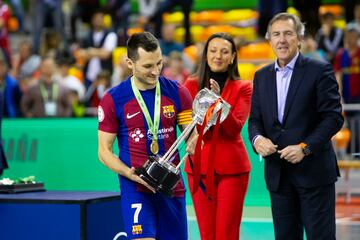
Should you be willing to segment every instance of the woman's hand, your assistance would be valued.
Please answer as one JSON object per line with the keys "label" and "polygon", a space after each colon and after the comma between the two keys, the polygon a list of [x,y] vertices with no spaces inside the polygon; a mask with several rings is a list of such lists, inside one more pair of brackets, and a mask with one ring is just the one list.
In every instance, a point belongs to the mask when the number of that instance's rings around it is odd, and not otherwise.
{"label": "woman's hand", "polygon": [[220,87],[218,83],[213,79],[210,79],[210,90],[212,90],[215,94],[220,95]]}

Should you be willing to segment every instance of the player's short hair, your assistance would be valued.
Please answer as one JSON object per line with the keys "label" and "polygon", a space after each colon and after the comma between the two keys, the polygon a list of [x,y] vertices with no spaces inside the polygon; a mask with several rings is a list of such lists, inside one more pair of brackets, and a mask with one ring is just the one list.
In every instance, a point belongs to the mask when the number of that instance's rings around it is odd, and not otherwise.
{"label": "player's short hair", "polygon": [[136,33],[130,36],[130,37],[127,42],[127,54],[128,58],[134,61],[138,60],[139,56],[138,51],[139,48],[143,48],[146,52],[152,52],[158,49],[159,45],[159,44],[158,40],[154,37],[154,35],[149,32],[144,32],[140,33]]}

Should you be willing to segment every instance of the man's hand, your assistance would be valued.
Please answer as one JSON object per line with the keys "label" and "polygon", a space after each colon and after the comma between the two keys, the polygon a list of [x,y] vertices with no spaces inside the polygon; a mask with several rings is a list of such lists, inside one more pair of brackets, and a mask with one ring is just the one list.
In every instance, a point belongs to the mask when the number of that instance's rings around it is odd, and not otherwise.
{"label": "man's hand", "polygon": [[281,153],[280,158],[284,159],[289,162],[295,164],[301,162],[305,155],[303,152],[301,147],[299,146],[301,145],[290,145],[281,150],[277,151],[280,155]]}
{"label": "man's hand", "polygon": [[276,152],[277,150],[278,145],[274,145],[271,140],[262,136],[260,136],[255,140],[254,145],[255,149],[260,156],[265,157],[272,154]]}
{"label": "man's hand", "polygon": [[127,178],[128,178],[133,181],[139,183],[143,185],[153,192],[154,193],[156,192],[155,189],[148,184],[142,179],[137,175],[135,173],[135,169],[136,168],[132,167],[129,169],[129,173],[127,174]]}

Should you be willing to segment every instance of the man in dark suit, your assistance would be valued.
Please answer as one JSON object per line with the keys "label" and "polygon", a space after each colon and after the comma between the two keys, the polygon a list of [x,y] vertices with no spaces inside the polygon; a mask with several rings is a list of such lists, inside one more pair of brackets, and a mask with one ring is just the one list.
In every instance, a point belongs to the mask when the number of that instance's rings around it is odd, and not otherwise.
{"label": "man in dark suit", "polygon": [[4,101],[3,96],[3,92],[4,91],[0,90],[0,176],[2,175],[3,169],[8,168],[7,162],[6,159],[3,148],[2,144],[1,125],[3,114],[3,107]]}
{"label": "man in dark suit", "polygon": [[335,239],[335,182],[339,174],[336,157],[331,142],[331,137],[342,127],[343,119],[337,82],[330,64],[306,58],[299,53],[300,42],[304,35],[305,28],[297,16],[281,12],[270,21],[266,37],[269,41],[277,57],[275,63],[269,65],[256,72],[254,80],[254,86],[251,111],[249,121],[249,136],[255,151],[265,158],[265,176],[267,187],[270,192],[272,211],[276,239],[296,240],[303,239],[304,227],[308,240]]}

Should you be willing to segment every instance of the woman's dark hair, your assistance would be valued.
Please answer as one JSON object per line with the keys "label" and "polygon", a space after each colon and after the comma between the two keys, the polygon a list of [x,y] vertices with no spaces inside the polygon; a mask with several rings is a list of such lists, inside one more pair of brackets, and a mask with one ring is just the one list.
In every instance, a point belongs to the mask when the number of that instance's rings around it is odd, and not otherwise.
{"label": "woman's dark hair", "polygon": [[239,80],[240,78],[240,74],[239,76],[237,57],[237,51],[235,43],[233,39],[229,34],[225,33],[215,33],[209,37],[204,47],[203,53],[200,60],[200,64],[198,74],[199,78],[199,82],[198,82],[200,89],[204,88],[205,87],[210,88],[209,80],[210,76],[210,68],[207,62],[207,54],[209,43],[212,39],[218,38],[226,40],[231,43],[232,49],[231,48],[232,54],[235,53],[235,57],[232,63],[229,65],[228,70],[228,78],[234,80]]}
{"label": "woman's dark hair", "polygon": [[134,61],[138,60],[139,56],[138,51],[139,48],[143,48],[146,52],[152,52],[156,50],[159,46],[159,43],[157,39],[149,32],[142,32],[140,33],[136,33],[130,36],[130,37],[127,42],[127,54],[128,58]]}

